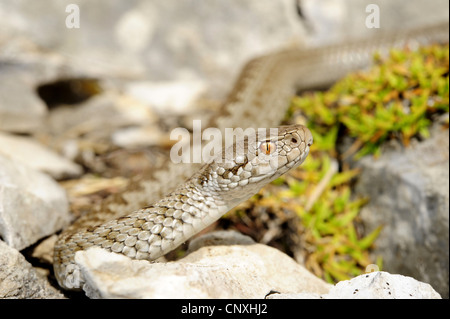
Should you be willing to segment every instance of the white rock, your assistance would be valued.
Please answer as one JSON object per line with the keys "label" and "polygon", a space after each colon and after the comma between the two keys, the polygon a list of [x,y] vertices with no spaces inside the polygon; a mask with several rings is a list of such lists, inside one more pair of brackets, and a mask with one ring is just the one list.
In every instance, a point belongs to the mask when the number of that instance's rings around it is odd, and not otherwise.
{"label": "white rock", "polygon": [[80,175],[82,172],[82,167],[63,157],[31,138],[27,137],[16,136],[0,132],[0,153],[9,156],[14,161],[16,161],[26,165],[34,169],[47,173],[55,179],[59,179],[67,177],[74,177]]}
{"label": "white rock", "polygon": [[41,238],[49,235],[68,225],[71,219],[65,191],[52,179],[48,175],[32,169],[18,162],[13,162],[10,158],[0,155],[0,237],[10,246],[20,250],[34,243]]}
{"label": "white rock", "polygon": [[390,274],[386,272],[373,272],[367,274],[361,275],[350,280],[342,281],[338,283],[332,288],[328,294],[322,296],[322,298],[331,299],[413,299],[441,299],[441,297],[429,284],[420,282],[410,277],[394,274]]}
{"label": "white rock", "polygon": [[183,81],[161,82],[145,82],[132,82],[127,85],[125,91],[128,95],[150,106],[159,114],[166,114],[173,115],[188,114],[197,107],[196,102],[207,92],[207,85],[202,81]]}
{"label": "white rock", "polygon": [[271,291],[278,291],[282,293],[307,292],[322,294],[327,293],[330,286],[310,273],[303,267],[286,255],[276,249],[260,244],[254,244],[245,246],[235,245],[202,247],[178,261],[165,263],[150,263],[146,261],[138,261],[97,248],[77,252],[75,259],[86,279],[86,284],[84,288],[88,296],[98,298],[263,298]]}
{"label": "white rock", "polygon": [[111,140],[115,145],[126,148],[145,146],[164,145],[170,145],[170,139],[168,135],[163,133],[158,127],[152,126],[144,126],[140,127],[132,127],[120,129],[116,130],[111,136]]}
{"label": "white rock", "polygon": [[10,247],[2,241],[0,239],[0,298],[55,298],[64,298],[64,296],[49,284],[47,280],[39,276],[36,271],[17,250]]}

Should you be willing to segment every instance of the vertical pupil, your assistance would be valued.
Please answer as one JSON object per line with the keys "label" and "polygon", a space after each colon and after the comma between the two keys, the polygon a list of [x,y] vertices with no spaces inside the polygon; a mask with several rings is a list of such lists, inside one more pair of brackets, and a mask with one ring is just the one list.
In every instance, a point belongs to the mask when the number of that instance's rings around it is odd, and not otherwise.
{"label": "vertical pupil", "polygon": [[276,144],[275,146],[272,142],[265,142],[261,144],[260,143],[259,150],[267,155],[271,154],[276,148]]}

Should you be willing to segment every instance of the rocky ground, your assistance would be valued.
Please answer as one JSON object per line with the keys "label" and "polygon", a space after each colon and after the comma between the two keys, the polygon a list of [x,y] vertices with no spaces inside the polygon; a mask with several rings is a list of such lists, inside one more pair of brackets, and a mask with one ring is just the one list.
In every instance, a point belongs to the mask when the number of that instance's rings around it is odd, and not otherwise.
{"label": "rocky ground", "polygon": [[[173,1],[108,5],[79,0],[82,17],[80,29],[65,28],[66,2],[47,0],[35,3],[4,1],[0,4],[0,147],[0,298],[67,298],[85,296],[84,292],[72,294],[59,290],[52,272],[52,249],[58,233],[92,205],[97,205],[108,195],[120,191],[137,175],[157,169],[165,159],[170,146],[169,133],[171,128],[191,124],[194,117],[211,116],[243,64],[248,58],[300,41],[312,46],[341,40],[350,35],[366,35],[370,30],[354,26],[365,17],[366,1],[330,2],[334,9],[327,11],[315,6],[313,1],[305,1],[300,17],[291,1],[270,2],[250,1],[245,6],[217,0],[211,7],[175,6]],[[219,232],[203,235],[191,242],[185,256],[166,263],[146,263],[94,249],[76,255],[88,282],[85,289],[88,297],[105,298],[274,298],[448,298],[448,274],[449,146],[448,129],[433,129],[431,138],[405,149],[392,149],[377,160],[367,157],[358,164],[364,169],[354,191],[372,199],[361,214],[368,231],[381,224],[385,225],[373,253],[383,256],[385,272],[372,272],[332,285],[314,276],[303,266],[283,252],[235,232]],[[429,21],[448,19],[448,2],[435,1],[446,10],[433,10],[433,6],[420,4],[397,8],[385,1],[382,6],[397,19],[384,18],[387,28],[396,29],[404,21],[424,25]],[[247,37],[242,30],[251,30]]]}

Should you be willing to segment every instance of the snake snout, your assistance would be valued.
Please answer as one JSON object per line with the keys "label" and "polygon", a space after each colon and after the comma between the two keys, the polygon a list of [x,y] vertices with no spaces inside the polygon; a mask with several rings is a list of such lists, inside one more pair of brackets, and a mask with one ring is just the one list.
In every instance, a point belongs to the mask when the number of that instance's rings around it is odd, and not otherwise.
{"label": "snake snout", "polygon": [[309,129],[305,128],[305,140],[309,148],[313,143],[313,137],[311,131]]}

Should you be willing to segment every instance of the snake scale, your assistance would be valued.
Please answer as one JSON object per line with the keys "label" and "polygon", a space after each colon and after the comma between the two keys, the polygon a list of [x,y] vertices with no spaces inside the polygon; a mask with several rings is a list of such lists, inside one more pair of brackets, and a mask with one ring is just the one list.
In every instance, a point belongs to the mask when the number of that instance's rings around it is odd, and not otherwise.
{"label": "snake scale", "polygon": [[[299,166],[308,154],[313,138],[308,129],[300,125],[278,127],[276,135],[270,134],[268,129],[252,138],[246,137],[239,140],[229,149],[225,149],[214,161],[204,164],[174,164],[168,161],[166,167],[150,176],[136,181],[123,193],[106,199],[103,204],[78,220],[61,234],[54,248],[54,271],[59,284],[66,289],[81,289],[85,280],[73,257],[77,251],[96,246],[137,259],[153,260],[172,250],[215,221],[232,208],[253,195],[263,186],[290,169]],[[381,34],[372,38],[314,49],[291,49],[273,53],[252,60],[244,67],[229,96],[216,116],[210,120],[206,127],[216,127],[223,132],[225,128],[242,127],[265,128],[278,126],[282,119],[292,97],[296,91],[329,85],[347,73],[368,66],[374,52],[387,50],[393,47],[413,46],[433,42],[449,42],[448,22],[416,30],[402,31],[392,34]],[[236,155],[238,148],[244,151],[244,156]],[[228,156],[229,160],[219,161]]]}

